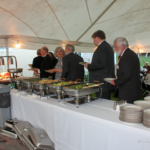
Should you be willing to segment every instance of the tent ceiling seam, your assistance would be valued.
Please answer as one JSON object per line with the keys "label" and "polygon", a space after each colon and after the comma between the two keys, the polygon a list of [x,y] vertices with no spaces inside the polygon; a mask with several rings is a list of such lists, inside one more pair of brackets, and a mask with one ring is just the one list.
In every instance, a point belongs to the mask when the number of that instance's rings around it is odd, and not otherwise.
{"label": "tent ceiling seam", "polygon": [[150,8],[146,8],[148,9],[143,9],[135,11],[128,13],[115,17],[108,20],[102,21],[103,22],[96,23],[96,25],[99,24],[112,20],[120,17],[125,16],[129,14],[130,14],[141,11],[150,9]]}
{"label": "tent ceiling seam", "polygon": [[90,26],[86,29],[80,37],[76,40],[75,44],[86,34],[97,21],[105,14],[108,10],[116,1],[117,0],[113,0],[110,4],[98,17]]}
{"label": "tent ceiling seam", "polygon": [[92,22],[89,10],[87,2],[87,0],[85,0],[86,5],[88,13],[89,18],[92,25]]}
{"label": "tent ceiling seam", "polygon": [[16,16],[7,10],[1,7],[0,8],[2,9],[10,14],[19,20],[24,24],[30,28],[34,33],[37,37],[39,37],[33,29],[26,23]]}
{"label": "tent ceiling seam", "polygon": [[65,30],[59,20],[57,16],[51,6],[47,1],[48,0],[45,0],[49,7],[52,11],[60,25],[64,32],[69,41],[70,41],[68,36],[66,32],[65,31]]}
{"label": "tent ceiling seam", "polygon": [[142,24],[149,23],[150,21],[146,22],[145,22],[132,25],[125,27],[121,29],[118,29],[108,33],[106,33],[107,35],[117,31],[122,30],[126,28],[127,28],[138,25]]}

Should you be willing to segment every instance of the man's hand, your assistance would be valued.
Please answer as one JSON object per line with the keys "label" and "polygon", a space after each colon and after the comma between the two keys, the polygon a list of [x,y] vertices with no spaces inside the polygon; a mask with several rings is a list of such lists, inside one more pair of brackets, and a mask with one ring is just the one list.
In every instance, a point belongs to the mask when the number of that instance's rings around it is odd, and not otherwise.
{"label": "man's hand", "polygon": [[38,69],[36,68],[34,68],[34,74],[38,74]]}
{"label": "man's hand", "polygon": [[116,85],[113,79],[110,84],[114,85],[115,86]]}
{"label": "man's hand", "polygon": [[84,65],[87,70],[88,68],[88,63],[85,63]]}

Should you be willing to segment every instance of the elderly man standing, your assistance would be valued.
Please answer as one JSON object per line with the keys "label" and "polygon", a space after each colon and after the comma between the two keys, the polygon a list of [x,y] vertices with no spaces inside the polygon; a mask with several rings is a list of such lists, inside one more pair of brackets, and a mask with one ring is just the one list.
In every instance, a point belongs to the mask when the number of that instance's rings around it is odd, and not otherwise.
{"label": "elderly man standing", "polygon": [[140,98],[141,94],[141,90],[140,73],[140,65],[138,57],[133,51],[128,48],[128,43],[126,39],[122,37],[118,37],[114,42],[115,49],[118,54],[121,55],[121,58],[117,67],[117,79],[112,81],[111,84],[113,85],[117,85],[119,90],[119,100],[127,100],[128,103],[132,103],[139,98]]}
{"label": "elderly man standing", "polygon": [[[114,54],[113,50],[109,44],[105,41],[106,37],[104,32],[100,30],[99,30],[92,34],[93,43],[97,46],[97,48],[94,53],[93,56],[91,64],[86,63],[85,66],[88,69],[89,73],[89,79],[90,83],[92,83],[97,80],[98,81],[101,83],[104,83],[104,85],[102,85],[103,92],[101,97],[106,99],[110,99],[110,96],[111,92],[110,92],[114,87],[108,83],[104,81],[104,78],[108,77],[113,78],[115,78],[114,71]],[[96,95],[98,97],[100,96],[100,92],[97,92]]]}
{"label": "elderly man standing", "polygon": [[48,51],[49,51],[47,47],[42,47],[41,50],[41,54],[44,58],[41,64],[40,69],[40,78],[49,78],[47,77],[52,76],[52,74],[44,71],[46,70],[53,69],[53,64],[52,59],[48,53]]}
{"label": "elderly man standing", "polygon": [[66,81],[72,80],[73,81],[78,80],[76,79],[81,79],[82,82],[84,79],[84,66],[79,64],[79,62],[83,62],[83,58],[78,55],[73,53],[75,50],[74,46],[70,44],[68,44],[65,46],[65,50],[66,56],[63,57],[62,64],[63,65],[62,69],[62,73],[61,78],[65,78]]}
{"label": "elderly man standing", "polygon": [[147,63],[146,61],[145,66],[142,67],[148,69],[149,65],[148,61]]}

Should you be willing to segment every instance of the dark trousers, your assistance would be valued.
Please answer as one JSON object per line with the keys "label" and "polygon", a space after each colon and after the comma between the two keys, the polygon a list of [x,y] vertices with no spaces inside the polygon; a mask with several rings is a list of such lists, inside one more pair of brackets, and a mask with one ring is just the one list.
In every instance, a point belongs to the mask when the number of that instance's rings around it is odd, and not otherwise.
{"label": "dark trousers", "polygon": [[[112,91],[105,91],[103,92],[102,93],[102,94],[101,98],[110,100],[111,92]],[[96,93],[96,97],[98,97],[99,99],[101,92],[101,91]]]}

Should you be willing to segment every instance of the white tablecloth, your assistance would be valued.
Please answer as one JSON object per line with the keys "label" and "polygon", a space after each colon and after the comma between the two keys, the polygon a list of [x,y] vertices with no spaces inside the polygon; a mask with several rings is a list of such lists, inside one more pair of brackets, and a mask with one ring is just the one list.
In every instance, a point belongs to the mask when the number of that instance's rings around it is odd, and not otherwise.
{"label": "white tablecloth", "polygon": [[92,102],[85,104],[79,106],[79,108],[72,104],[63,104],[63,100],[59,103],[56,99],[44,99],[28,97],[27,94],[21,93],[21,95],[11,91],[11,106],[12,118],[16,118],[21,120],[28,121],[35,127],[41,128],[45,130],[54,143],[56,150],[150,150],[150,129],[145,127],[141,124],[130,125],[119,120],[119,112],[113,110],[113,101],[105,100],[96,100]]}

